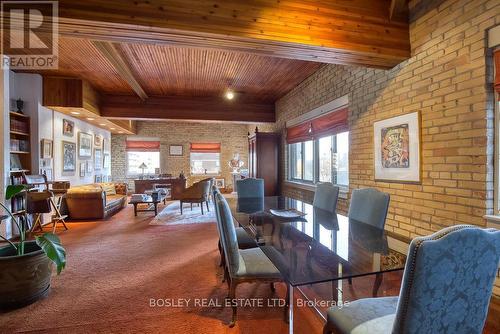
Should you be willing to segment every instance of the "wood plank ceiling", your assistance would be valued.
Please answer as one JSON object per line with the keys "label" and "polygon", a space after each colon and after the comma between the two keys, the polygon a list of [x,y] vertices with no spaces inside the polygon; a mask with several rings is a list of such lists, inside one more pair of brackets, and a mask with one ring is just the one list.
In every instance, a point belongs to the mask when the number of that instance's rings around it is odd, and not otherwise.
{"label": "wood plank ceiling", "polygon": [[[231,89],[238,93],[249,95],[259,100],[273,102],[285,94],[318,69],[321,63],[261,56],[252,54],[208,49],[186,48],[164,45],[123,43],[125,44],[115,44],[130,66],[136,79],[149,96],[222,96],[227,89]],[[59,52],[59,71],[42,71],[42,74],[85,78],[99,91],[106,94],[135,94],[111,63],[96,48],[89,40],[76,38],[61,38]]]}

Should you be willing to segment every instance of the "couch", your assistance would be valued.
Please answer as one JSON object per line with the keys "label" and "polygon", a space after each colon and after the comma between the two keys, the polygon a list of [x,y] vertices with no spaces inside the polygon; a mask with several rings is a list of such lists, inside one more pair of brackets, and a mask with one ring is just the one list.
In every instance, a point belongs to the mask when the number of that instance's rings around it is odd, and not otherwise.
{"label": "couch", "polygon": [[69,218],[74,220],[93,219],[103,219],[111,216],[123,208],[127,203],[127,184],[123,183],[96,183],[92,184],[72,187],[67,191],[65,197]]}

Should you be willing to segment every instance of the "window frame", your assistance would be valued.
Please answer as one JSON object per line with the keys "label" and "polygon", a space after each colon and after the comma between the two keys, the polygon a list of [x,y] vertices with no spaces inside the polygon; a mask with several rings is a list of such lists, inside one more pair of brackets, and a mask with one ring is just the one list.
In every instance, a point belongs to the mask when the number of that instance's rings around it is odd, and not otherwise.
{"label": "window frame", "polygon": [[[312,181],[304,179],[304,170],[305,164],[304,153],[305,141],[291,144],[287,144],[288,164],[287,168],[288,172],[288,181],[308,185],[314,185],[320,182],[328,182],[326,181],[320,181],[319,178],[320,177],[319,140],[326,137],[331,137],[332,157],[334,153],[338,153],[338,145],[337,134],[334,135],[321,137],[313,139],[313,179]],[[301,178],[293,177],[293,167],[296,161],[296,155],[292,153],[292,146],[297,144],[301,144],[302,152],[301,151],[302,167],[302,173]],[[331,168],[331,183],[343,189],[348,189],[349,184],[338,184],[338,172],[334,165],[332,159]],[[345,131],[349,135],[349,131]]]}

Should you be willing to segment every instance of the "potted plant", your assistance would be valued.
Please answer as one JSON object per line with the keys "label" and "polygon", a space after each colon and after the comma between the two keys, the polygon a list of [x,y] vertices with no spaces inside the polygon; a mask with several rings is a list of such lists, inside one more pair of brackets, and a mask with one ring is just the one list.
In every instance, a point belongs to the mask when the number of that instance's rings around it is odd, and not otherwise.
{"label": "potted plant", "polygon": [[[12,308],[24,306],[30,304],[47,295],[49,291],[53,264],[56,265],[58,275],[64,269],[66,262],[66,254],[65,250],[61,244],[59,237],[51,233],[46,233],[40,236],[37,236],[35,240],[26,241],[27,224],[14,216],[10,210],[0,200],[0,205],[15,224],[19,232],[19,242],[13,242],[0,235],[0,238],[7,242],[8,245],[0,248],[0,308]],[[25,185],[9,185],[6,190],[5,199],[9,200],[27,189]]]}

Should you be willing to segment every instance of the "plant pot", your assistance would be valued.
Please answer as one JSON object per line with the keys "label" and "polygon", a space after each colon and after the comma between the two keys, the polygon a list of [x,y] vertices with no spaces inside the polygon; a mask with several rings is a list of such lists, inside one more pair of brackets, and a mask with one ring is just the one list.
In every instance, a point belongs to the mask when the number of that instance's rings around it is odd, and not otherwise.
{"label": "plant pot", "polygon": [[49,292],[53,263],[33,240],[25,243],[25,254],[20,256],[16,255],[16,251],[10,246],[0,248],[0,308],[4,309],[11,308],[16,308],[28,305],[48,295]]}

